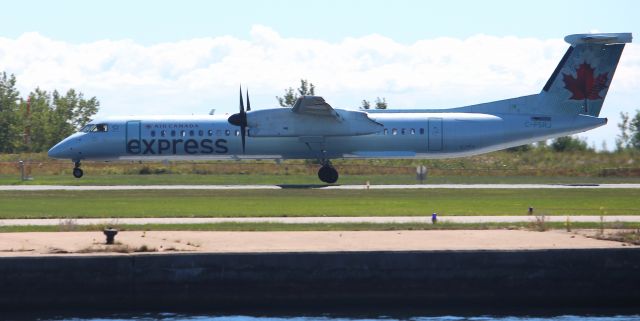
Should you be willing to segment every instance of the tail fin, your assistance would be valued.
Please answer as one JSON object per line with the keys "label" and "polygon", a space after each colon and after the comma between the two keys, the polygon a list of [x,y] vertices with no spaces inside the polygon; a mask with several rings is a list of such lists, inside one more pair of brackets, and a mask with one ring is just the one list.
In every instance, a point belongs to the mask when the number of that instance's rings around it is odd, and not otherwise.
{"label": "tail fin", "polygon": [[549,111],[555,114],[584,114],[598,117],[625,44],[631,42],[633,36],[629,33],[604,33],[602,34],[576,34],[565,37],[565,41],[571,45],[545,85],[540,95]]}

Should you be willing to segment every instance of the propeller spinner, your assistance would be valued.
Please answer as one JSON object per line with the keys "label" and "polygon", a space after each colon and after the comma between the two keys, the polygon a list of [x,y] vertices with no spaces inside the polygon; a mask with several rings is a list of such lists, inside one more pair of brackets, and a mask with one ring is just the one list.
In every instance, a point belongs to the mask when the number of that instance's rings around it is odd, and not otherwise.
{"label": "propeller spinner", "polygon": [[[244,104],[243,100],[241,86],[240,88],[239,96],[240,102],[239,106],[240,112],[232,115],[228,118],[228,122],[233,125],[240,127],[241,138],[242,144],[242,150],[243,154],[245,153],[246,137],[247,118],[247,114],[244,109]],[[248,91],[248,89],[246,94],[247,100],[247,111],[251,111]]]}

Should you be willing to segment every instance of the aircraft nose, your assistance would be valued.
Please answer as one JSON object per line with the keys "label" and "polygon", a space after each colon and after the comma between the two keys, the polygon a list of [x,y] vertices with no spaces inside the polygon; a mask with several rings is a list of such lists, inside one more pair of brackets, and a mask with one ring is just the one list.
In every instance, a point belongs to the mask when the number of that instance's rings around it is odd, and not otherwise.
{"label": "aircraft nose", "polygon": [[63,142],[60,142],[51,148],[48,152],[48,156],[51,158],[65,158],[64,155],[64,150],[65,150]]}
{"label": "aircraft nose", "polygon": [[77,148],[74,148],[77,144],[76,140],[78,140],[76,134],[68,137],[63,140],[51,148],[48,152],[48,156],[52,158],[63,159],[70,159],[74,158],[75,152],[77,152]]}

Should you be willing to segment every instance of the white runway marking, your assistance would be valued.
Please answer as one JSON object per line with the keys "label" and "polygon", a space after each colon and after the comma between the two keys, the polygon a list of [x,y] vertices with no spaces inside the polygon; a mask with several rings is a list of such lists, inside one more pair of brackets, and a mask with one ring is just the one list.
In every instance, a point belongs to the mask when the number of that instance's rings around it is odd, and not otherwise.
{"label": "white runway marking", "polygon": [[[80,225],[131,225],[154,224],[188,224],[241,223],[273,223],[296,224],[307,224],[370,223],[382,224],[387,223],[431,223],[431,216],[369,217],[256,217],[234,218],[193,218],[189,217],[181,218],[95,218],[73,219],[0,219],[0,226],[23,226]],[[535,222],[535,216],[522,215],[524,216],[440,216],[437,222],[464,223],[499,223],[522,222]],[[571,223],[579,222],[600,222],[600,216],[563,216],[545,216],[545,222],[566,222],[568,217]],[[640,216],[626,215],[612,215],[603,217],[605,223],[618,222],[640,222]]]}
{"label": "white runway marking", "polygon": [[417,185],[371,185],[367,187],[366,185],[125,185],[103,186],[92,185],[82,186],[60,185],[0,185],[0,191],[53,191],[57,190],[76,191],[96,191],[119,190],[256,190],[301,189],[339,190],[380,189],[640,189],[640,184],[569,184],[565,185],[561,184],[427,184]]}

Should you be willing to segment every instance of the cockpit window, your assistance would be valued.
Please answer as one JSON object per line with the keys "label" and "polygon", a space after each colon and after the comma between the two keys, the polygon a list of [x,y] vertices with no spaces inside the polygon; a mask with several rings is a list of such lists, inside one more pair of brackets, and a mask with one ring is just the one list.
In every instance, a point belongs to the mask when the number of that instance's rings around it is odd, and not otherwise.
{"label": "cockpit window", "polygon": [[84,132],[90,132],[94,130],[96,126],[95,124],[88,124],[86,125],[79,131]]}
{"label": "cockpit window", "polygon": [[90,132],[107,132],[108,130],[108,124],[103,123],[99,124],[87,124],[79,131],[87,133]]}

